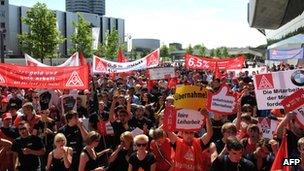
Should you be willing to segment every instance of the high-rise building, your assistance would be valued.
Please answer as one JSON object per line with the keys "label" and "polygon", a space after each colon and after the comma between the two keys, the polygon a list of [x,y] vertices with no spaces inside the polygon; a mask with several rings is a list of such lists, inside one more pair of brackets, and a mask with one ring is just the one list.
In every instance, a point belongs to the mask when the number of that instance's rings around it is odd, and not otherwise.
{"label": "high-rise building", "polygon": [[[22,18],[27,16],[27,12],[30,8],[23,6],[17,6],[9,4],[9,0],[0,0],[0,29],[5,29],[6,31],[4,37],[4,46],[5,52],[8,57],[22,57],[22,52],[19,46],[16,46],[19,44],[18,35],[29,31],[28,26],[22,22]],[[114,30],[118,30],[120,44],[124,42],[125,28],[124,19],[118,18],[108,17],[95,14],[80,12],[83,17],[89,22],[93,30],[97,30],[96,34],[93,34],[95,39],[99,42],[96,43],[102,43],[106,37],[107,32],[110,32]],[[59,46],[59,53],[61,57],[67,57],[68,53],[68,50],[72,47],[72,43],[70,37],[76,31],[72,23],[78,21],[78,16],[76,12],[71,12],[59,11],[55,10],[54,12],[56,16],[57,27],[60,32],[62,36],[66,38],[66,41]]]}
{"label": "high-rise building", "polygon": [[105,15],[105,0],[66,0],[66,11],[71,12],[82,12],[96,14],[101,15]]}

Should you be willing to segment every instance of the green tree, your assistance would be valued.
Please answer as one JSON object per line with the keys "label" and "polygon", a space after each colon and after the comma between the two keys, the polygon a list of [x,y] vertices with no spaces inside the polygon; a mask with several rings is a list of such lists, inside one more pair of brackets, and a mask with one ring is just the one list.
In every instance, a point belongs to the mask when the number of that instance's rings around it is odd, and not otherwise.
{"label": "green tree", "polygon": [[162,45],[160,49],[160,56],[163,57],[169,57],[169,50],[167,46],[166,45]]}
{"label": "green tree", "polygon": [[196,55],[203,56],[207,55],[206,54],[206,48],[203,43],[202,44],[198,44],[193,47],[195,48],[193,48],[196,53]]}
{"label": "green tree", "polygon": [[216,48],[215,53],[216,58],[217,57],[221,57],[222,56],[221,49],[222,48]]}
{"label": "green tree", "polygon": [[186,50],[186,53],[193,54],[194,50],[191,45],[191,43]]}
{"label": "green tree", "polygon": [[86,21],[82,15],[78,13],[78,22],[73,22],[73,25],[76,31],[71,35],[72,47],[69,51],[70,55],[71,54],[75,52],[83,52],[85,56],[85,57],[89,58],[92,56],[93,52],[93,48],[92,41],[93,43],[92,29],[90,23]]}
{"label": "green tree", "polygon": [[58,30],[56,26],[56,18],[55,13],[47,8],[46,4],[37,2],[32,8],[27,11],[26,17],[22,18],[22,22],[29,27],[30,32],[18,35],[18,37],[21,49],[24,52],[32,55],[36,58],[41,59],[42,63],[45,58],[54,58],[58,51],[59,45],[64,42],[64,39]]}
{"label": "green tree", "polygon": [[210,50],[210,55],[208,56],[213,57],[215,56],[215,50],[213,49]]}
{"label": "green tree", "polygon": [[119,48],[125,49],[126,47],[125,45],[120,43],[119,40],[119,34],[117,30],[114,30],[110,32],[107,32],[106,37],[102,44],[101,43],[98,47],[98,51],[99,55],[108,59],[113,60],[117,57],[117,53]]}
{"label": "green tree", "polygon": [[229,55],[227,47],[223,47],[222,50],[222,56],[224,57],[228,57]]}
{"label": "green tree", "polygon": [[179,50],[175,47],[177,46],[171,46],[173,45],[170,46],[169,44],[169,54],[173,52]]}

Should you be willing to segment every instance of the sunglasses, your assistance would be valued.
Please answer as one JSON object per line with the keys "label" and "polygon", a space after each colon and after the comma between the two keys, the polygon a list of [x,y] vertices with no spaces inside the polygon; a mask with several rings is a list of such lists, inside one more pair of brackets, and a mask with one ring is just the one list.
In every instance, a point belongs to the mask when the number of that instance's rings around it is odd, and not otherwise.
{"label": "sunglasses", "polygon": [[37,99],[40,97],[37,96],[32,98]]}
{"label": "sunglasses", "polygon": [[144,144],[137,143],[136,146],[139,147],[146,147],[147,145],[147,143],[142,143]]}
{"label": "sunglasses", "polygon": [[55,142],[64,142],[66,140],[58,140]]}

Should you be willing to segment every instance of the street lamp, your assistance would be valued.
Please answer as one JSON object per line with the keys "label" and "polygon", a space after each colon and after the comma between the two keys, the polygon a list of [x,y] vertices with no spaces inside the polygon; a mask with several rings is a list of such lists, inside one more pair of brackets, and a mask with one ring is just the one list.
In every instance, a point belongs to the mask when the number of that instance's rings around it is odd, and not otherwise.
{"label": "street lamp", "polygon": [[0,47],[1,45],[0,50],[1,63],[4,63],[4,36],[6,32],[6,29],[4,28],[0,28]]}

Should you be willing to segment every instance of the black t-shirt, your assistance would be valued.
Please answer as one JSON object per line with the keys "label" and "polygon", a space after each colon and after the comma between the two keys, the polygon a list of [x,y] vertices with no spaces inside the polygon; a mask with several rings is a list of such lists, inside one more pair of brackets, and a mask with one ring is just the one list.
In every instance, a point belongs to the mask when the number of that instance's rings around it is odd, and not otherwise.
{"label": "black t-shirt", "polygon": [[216,140],[218,140],[222,139],[223,136],[221,132],[222,124],[223,126],[224,122],[223,120],[216,120],[212,118],[211,119],[212,127],[213,131],[213,135],[211,139],[212,142],[216,142]]}
{"label": "black t-shirt", "polygon": [[84,118],[82,117],[88,118],[88,112],[86,108],[82,106],[78,106],[77,109],[78,117],[80,118]]}
{"label": "black t-shirt", "polygon": [[33,129],[37,130],[38,134],[37,134],[43,141],[45,145],[46,149],[47,153],[48,152],[52,151],[53,147],[54,134],[50,133],[51,134],[46,134],[46,136],[43,134],[44,132],[45,127],[48,128],[53,131],[54,125],[55,127],[55,122],[53,121],[48,122],[44,122],[40,120],[37,124],[34,125]]}
{"label": "black t-shirt", "polygon": [[83,140],[80,129],[76,126],[70,127],[69,125],[65,125],[59,129],[58,132],[63,133],[65,136],[67,140],[67,146],[72,148],[73,150],[73,160],[75,155],[78,159],[83,147]]}
{"label": "black t-shirt", "polygon": [[97,130],[97,124],[99,121],[99,117],[103,118],[107,118],[109,117],[109,113],[106,111],[103,112],[98,114],[94,112],[95,113],[92,113],[89,117],[89,122],[94,129]]}
{"label": "black t-shirt", "polygon": [[16,129],[15,129],[11,127],[7,128],[2,127],[0,128],[2,132],[3,133],[5,133],[3,134],[9,138],[14,139],[16,139],[18,136],[19,138],[19,135]]}
{"label": "black t-shirt", "polygon": [[225,146],[225,143],[221,140],[223,139],[218,139],[220,140],[216,140],[215,143],[217,150],[218,153],[221,153],[222,149],[223,150]]}
{"label": "black t-shirt", "polygon": [[18,153],[18,156],[20,164],[20,170],[28,170],[37,169],[39,165],[39,157],[34,155],[24,155],[22,151],[24,148],[28,148],[32,150],[40,150],[45,147],[42,141],[38,136],[31,135],[26,138],[24,138],[18,137],[15,141],[12,146],[12,151]]}
{"label": "black t-shirt", "polygon": [[126,171],[128,170],[128,166],[129,164],[127,160],[126,161],[126,156],[130,156],[129,151],[123,149],[118,152],[116,160],[111,163],[110,164],[108,169],[106,170],[111,171]]}
{"label": "black t-shirt", "polygon": [[156,161],[156,160],[153,154],[149,152],[147,153],[145,158],[143,160],[139,160],[137,156],[137,153],[135,152],[130,156],[129,161],[129,162],[132,166],[132,171],[138,171],[140,167],[141,168],[145,171],[150,171],[151,165],[155,163]]}
{"label": "black t-shirt", "polygon": [[153,125],[150,119],[149,119],[145,117],[144,117],[140,120],[135,117],[132,117],[130,121],[129,119],[129,125],[131,130],[133,130],[137,127],[141,129],[143,129],[143,125],[144,127],[145,123],[148,127],[149,130]]}
{"label": "black t-shirt", "polygon": [[218,157],[213,163],[211,169],[211,171],[255,171],[257,170],[254,164],[250,161],[244,158],[241,159],[239,163],[235,163],[231,161],[228,157],[228,155],[224,155],[223,157]]}
{"label": "black t-shirt", "polygon": [[[273,153],[269,153],[271,154],[267,155],[267,157],[263,159],[263,163],[261,169],[258,171],[269,171],[271,168],[272,164],[274,160],[274,156]],[[256,165],[257,164],[257,160],[255,156],[252,154],[248,154],[244,157]]]}
{"label": "black t-shirt", "polygon": [[111,124],[113,128],[114,132],[114,146],[116,146],[120,144],[120,135],[126,131],[128,131],[128,130],[124,128],[123,124],[120,122],[112,122]]}

